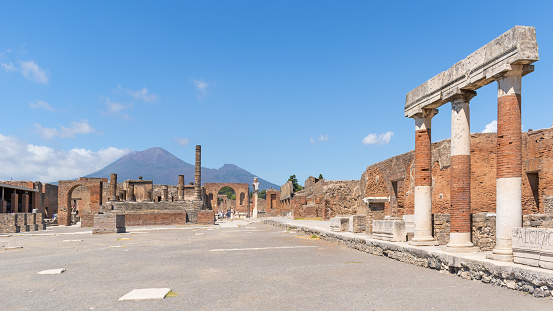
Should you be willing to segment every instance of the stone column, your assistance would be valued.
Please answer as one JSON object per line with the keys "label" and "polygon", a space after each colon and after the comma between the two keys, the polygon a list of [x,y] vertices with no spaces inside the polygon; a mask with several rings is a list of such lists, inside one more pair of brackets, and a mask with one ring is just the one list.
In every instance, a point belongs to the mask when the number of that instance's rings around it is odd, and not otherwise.
{"label": "stone column", "polygon": [[178,178],[177,198],[178,201],[183,201],[184,199],[184,175],[179,175]]}
{"label": "stone column", "polygon": [[432,235],[432,166],[431,143],[431,118],[438,113],[438,109],[425,109],[422,113],[414,114],[416,128],[415,147],[415,180],[414,203],[415,231],[411,244],[416,245],[437,245],[438,243]]}
{"label": "stone column", "polygon": [[195,194],[196,200],[201,200],[201,145],[196,145],[195,166]]}
{"label": "stone column", "polygon": [[2,199],[1,201],[0,199],[0,213],[7,213],[7,201],[6,201]]}
{"label": "stone column", "polygon": [[475,252],[479,249],[473,245],[471,241],[471,176],[470,135],[470,117],[469,102],[476,94],[476,92],[469,92],[457,96],[452,100],[451,131],[451,156],[450,199],[450,240],[445,250],[452,252]]}
{"label": "stone column", "polygon": [[521,125],[521,77],[532,70],[534,66],[511,65],[512,70],[505,73],[498,79],[498,106],[497,129],[497,152],[496,181],[496,245],[490,258],[503,261],[513,261],[512,242],[512,228],[517,227],[522,227],[522,206],[521,202],[522,182],[522,148]]}
{"label": "stone column", "polygon": [[163,185],[162,188],[162,201],[168,201],[168,187],[167,185]]}
{"label": "stone column", "polygon": [[255,177],[254,179],[254,183],[252,184],[253,188],[253,198],[254,202],[253,215],[252,217],[254,218],[258,218],[258,188],[259,186],[258,177]]}
{"label": "stone column", "polygon": [[18,194],[14,192],[11,196],[11,209],[12,213],[19,213],[19,207],[18,209],[19,201]]}
{"label": "stone column", "polygon": [[21,195],[21,204],[22,202],[21,211],[23,213],[29,213],[29,206],[30,198],[28,193],[27,192]]}
{"label": "stone column", "polygon": [[129,184],[128,187],[127,197],[127,201],[134,202],[135,200],[134,190],[134,186],[133,184]]}
{"label": "stone column", "polygon": [[117,201],[117,174],[113,173],[112,173],[110,177],[110,196],[109,201]]}

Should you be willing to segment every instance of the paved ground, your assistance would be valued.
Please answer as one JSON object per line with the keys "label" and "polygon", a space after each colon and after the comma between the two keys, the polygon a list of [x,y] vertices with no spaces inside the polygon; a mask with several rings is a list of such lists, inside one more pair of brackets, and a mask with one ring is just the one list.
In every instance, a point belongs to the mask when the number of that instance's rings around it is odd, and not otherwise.
{"label": "paved ground", "polygon": [[[196,226],[148,227],[143,230],[131,226],[131,234],[91,235],[86,229],[61,227],[38,233],[47,235],[16,234],[0,238],[0,310],[354,310],[553,310],[553,300],[535,298],[504,288],[467,280],[350,249],[343,246],[262,224],[238,221],[231,224],[201,227]],[[175,294],[162,300],[148,301],[117,301],[131,290],[142,288],[171,288]],[[37,275],[41,270],[65,268],[65,273],[52,275]],[[5,249],[10,246],[22,246],[23,248]]]}

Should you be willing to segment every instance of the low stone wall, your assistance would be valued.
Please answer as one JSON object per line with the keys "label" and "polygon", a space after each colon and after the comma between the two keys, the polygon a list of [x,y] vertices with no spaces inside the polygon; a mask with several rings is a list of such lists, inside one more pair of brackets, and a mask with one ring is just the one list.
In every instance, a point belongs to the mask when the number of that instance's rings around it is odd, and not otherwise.
{"label": "low stone wall", "polygon": [[0,233],[16,233],[21,232],[32,231],[45,230],[45,225],[43,222],[43,217],[42,213],[0,213]]}
{"label": "low stone wall", "polygon": [[215,221],[215,216],[214,211],[210,210],[202,210],[197,212],[197,223],[201,225],[214,225]]}
{"label": "low stone wall", "polygon": [[124,213],[125,217],[125,225],[128,226],[156,225],[181,225],[187,223],[187,214],[185,211],[179,212],[164,212],[156,211],[154,212],[128,212]]}
{"label": "low stone wall", "polygon": [[382,241],[371,239],[366,235],[354,235],[350,233],[341,233],[298,225],[290,224],[283,220],[267,219],[263,223],[275,226],[304,232],[309,235],[315,234],[324,240],[340,243],[349,247],[375,255],[387,257],[403,262],[427,268],[438,270],[443,273],[456,275],[465,279],[474,280],[496,285],[523,292],[540,298],[545,297],[552,298],[553,286],[553,273],[546,270],[536,270],[536,268],[488,260],[475,259],[454,254],[420,248],[404,243]]}
{"label": "low stone wall", "polygon": [[445,245],[449,243],[450,229],[450,214],[433,214],[434,232],[434,236],[439,243],[439,245]]}

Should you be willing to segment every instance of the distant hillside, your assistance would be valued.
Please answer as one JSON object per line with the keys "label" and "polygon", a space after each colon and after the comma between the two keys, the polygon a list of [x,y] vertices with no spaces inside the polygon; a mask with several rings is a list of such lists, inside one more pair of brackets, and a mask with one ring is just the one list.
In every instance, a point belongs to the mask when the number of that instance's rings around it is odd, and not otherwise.
{"label": "distant hillside", "polygon": [[[119,182],[129,179],[137,179],[140,175],[146,180],[153,180],[154,184],[159,184],[176,185],[178,182],[178,175],[184,174],[185,184],[194,181],[195,166],[185,162],[164,149],[158,147],[149,149],[139,152],[133,152],[126,155],[105,167],[84,177],[100,177],[109,178],[111,173],[116,173]],[[251,184],[255,175],[233,164],[226,164],[218,169],[211,169],[202,167],[202,184],[207,183],[246,183]],[[279,186],[269,182],[259,177],[260,191],[269,188],[279,189]]]}

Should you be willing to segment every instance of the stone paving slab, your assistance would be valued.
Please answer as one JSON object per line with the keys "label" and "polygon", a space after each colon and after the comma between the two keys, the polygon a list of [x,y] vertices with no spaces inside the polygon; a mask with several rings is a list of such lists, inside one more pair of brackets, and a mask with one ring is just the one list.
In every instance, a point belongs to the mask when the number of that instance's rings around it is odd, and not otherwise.
{"label": "stone paving slab", "polygon": [[119,297],[119,301],[134,300],[149,300],[158,299],[156,300],[164,299],[171,289],[169,288],[146,288],[144,289],[135,289],[120,298]]}
{"label": "stone paving slab", "polygon": [[64,268],[60,268],[58,269],[54,269],[44,270],[37,273],[37,274],[42,275],[49,275],[60,274],[66,271],[66,269]]}
{"label": "stone paving slab", "polygon": [[442,246],[417,246],[411,245],[407,242],[392,242],[375,239],[366,233],[336,232],[330,230],[330,221],[299,221],[282,218],[270,218],[263,221],[267,224],[305,232],[309,234],[316,234],[323,239],[338,242],[352,248],[376,255],[384,256],[412,264],[441,271],[445,273],[455,274],[463,278],[477,280],[484,282],[507,287],[511,289],[523,291],[538,297],[553,297],[553,271],[545,269],[509,262],[494,261],[486,258],[490,251],[474,253],[452,253],[444,251]]}

